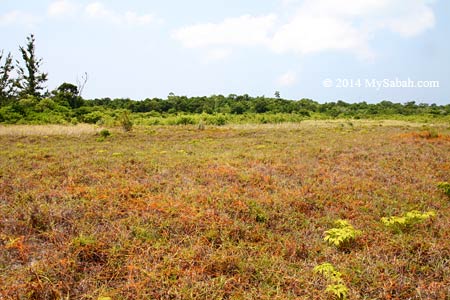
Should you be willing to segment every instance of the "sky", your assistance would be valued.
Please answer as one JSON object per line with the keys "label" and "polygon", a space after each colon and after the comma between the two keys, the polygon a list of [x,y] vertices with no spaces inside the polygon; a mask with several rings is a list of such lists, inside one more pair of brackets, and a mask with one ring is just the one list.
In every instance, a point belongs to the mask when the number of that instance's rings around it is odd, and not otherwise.
{"label": "sky", "polygon": [[171,92],[177,95],[196,96],[239,94],[272,97],[277,90],[283,98],[292,99],[310,98],[322,103],[336,101],[376,103],[382,101],[450,104],[450,1],[446,0],[192,0],[141,1],[51,0],[34,1],[0,0],[0,48],[19,59],[19,45],[25,45],[27,36],[34,33],[36,40],[36,54],[43,59],[42,70],[49,74],[48,90],[56,89],[63,82],[76,83],[86,71],[89,78],[83,93],[83,98],[129,98],[137,100],[156,97],[165,98]]}

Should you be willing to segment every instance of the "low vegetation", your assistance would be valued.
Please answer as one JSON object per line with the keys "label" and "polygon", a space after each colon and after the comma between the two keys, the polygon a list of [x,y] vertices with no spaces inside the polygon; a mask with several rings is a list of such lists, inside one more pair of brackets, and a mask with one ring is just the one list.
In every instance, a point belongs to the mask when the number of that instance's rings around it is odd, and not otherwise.
{"label": "low vegetation", "polygon": [[333,265],[329,263],[324,263],[315,267],[314,270],[317,273],[321,274],[330,283],[327,287],[325,291],[326,292],[332,295],[333,298],[339,300],[343,300],[347,299],[349,290],[343,283],[342,279],[342,275],[340,272],[336,271]]}
{"label": "low vegetation", "polygon": [[[427,128],[440,133],[434,138],[424,138],[415,133],[425,130],[422,124],[393,121],[327,120],[296,123],[254,125],[223,125],[145,126],[135,125],[127,133],[121,126],[104,128],[92,125],[58,126],[6,126],[0,128],[0,299],[11,299],[331,299],[446,299],[450,297],[450,243],[450,200],[436,184],[450,181],[449,125],[427,124]],[[379,220],[397,224],[397,217],[404,218],[411,228],[396,234]],[[324,241],[324,234],[347,244],[338,248]],[[328,262],[334,269],[319,271],[315,267]],[[344,231],[344,235],[332,233],[332,228]]]}
{"label": "low vegetation", "polygon": [[325,231],[325,236],[324,240],[330,244],[335,246],[339,248],[348,247],[358,236],[362,234],[361,230],[356,230],[348,221],[344,220],[336,220],[335,223],[335,227],[329,230]]}
{"label": "low vegetation", "polygon": [[444,193],[449,196],[450,196],[450,183],[446,182],[442,182],[438,183],[437,187]]}
{"label": "low vegetation", "polygon": [[436,216],[435,212],[431,211],[424,213],[414,210],[406,213],[405,215],[401,216],[383,217],[381,220],[384,225],[389,228],[397,232],[400,232],[411,229],[414,225],[419,224],[423,222],[428,219]]}

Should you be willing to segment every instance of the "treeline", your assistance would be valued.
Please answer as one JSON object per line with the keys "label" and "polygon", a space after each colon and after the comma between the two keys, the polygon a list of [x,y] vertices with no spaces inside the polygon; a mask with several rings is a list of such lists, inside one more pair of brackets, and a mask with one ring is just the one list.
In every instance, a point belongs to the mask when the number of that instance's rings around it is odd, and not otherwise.
{"label": "treeline", "polygon": [[[385,101],[375,104],[370,104],[363,102],[352,104],[340,101],[321,104],[310,99],[292,100],[281,99],[279,92],[275,92],[274,97],[252,97],[248,95],[216,95],[200,97],[192,97],[180,96],[170,93],[166,99],[157,98],[141,100],[103,98],[90,100],[82,98],[81,92],[87,79],[87,74],[83,83],[74,84],[64,83],[54,90],[50,92],[44,88],[48,75],[40,70],[42,61],[35,56],[35,37],[31,34],[27,39],[27,45],[19,48],[22,60],[14,61],[11,54],[5,55],[3,51],[0,52],[0,123],[32,123],[36,124],[51,123],[113,123],[125,112],[131,112],[133,118],[145,124],[166,124],[155,120],[149,122],[141,121],[147,118],[172,118],[176,116],[190,114],[203,114],[203,118],[190,118],[182,117],[173,120],[173,124],[190,124],[200,119],[210,120],[212,124],[222,124],[229,120],[249,120],[256,120],[254,115],[278,115],[278,117],[258,117],[257,120],[272,122],[295,121],[307,118],[373,118],[377,116],[387,117],[394,116],[413,116],[446,117],[450,116],[450,105],[418,104],[412,101],[402,104]],[[228,118],[224,116],[235,116]]]}
{"label": "treeline", "polygon": [[320,113],[333,118],[340,117],[361,117],[380,114],[383,115],[410,115],[421,114],[444,115],[450,114],[450,105],[422,104],[417,104],[413,101],[402,104],[385,101],[375,104],[369,104],[365,102],[355,103],[347,103],[343,101],[332,102],[321,104],[310,99],[293,100],[289,100],[278,98],[269,98],[264,96],[258,97],[252,97],[248,95],[236,95],[232,94],[227,96],[219,95],[214,95],[207,97],[196,97],[176,96],[172,94],[165,99],[156,98],[139,101],[128,99],[116,99],[104,98],[84,101],[85,107],[103,107],[109,109],[125,109],[135,113],[155,112],[162,113],[182,113],[197,114],[204,113],[211,114],[224,113],[228,114],[263,113],[293,113],[305,116],[309,116],[314,113]]}

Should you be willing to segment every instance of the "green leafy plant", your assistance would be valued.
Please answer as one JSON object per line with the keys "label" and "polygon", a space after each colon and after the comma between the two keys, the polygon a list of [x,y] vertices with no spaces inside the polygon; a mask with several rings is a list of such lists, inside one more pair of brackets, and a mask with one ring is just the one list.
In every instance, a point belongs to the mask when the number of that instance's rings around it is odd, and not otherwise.
{"label": "green leafy plant", "polygon": [[110,130],[104,129],[102,129],[99,133],[102,138],[106,138],[112,134],[108,131]]}
{"label": "green leafy plant", "polygon": [[319,265],[314,268],[314,272],[320,274],[326,278],[334,282],[341,282],[342,280],[341,278],[342,274],[336,270],[332,264],[328,263],[324,263],[320,265]]}
{"label": "green leafy plant", "polygon": [[450,196],[450,183],[446,182],[441,182],[437,184],[437,187],[448,196]]}
{"label": "green leafy plant", "polygon": [[345,247],[349,246],[351,242],[355,240],[358,236],[362,234],[362,232],[354,228],[348,221],[344,220],[337,220],[335,223],[335,227],[329,230],[325,231],[325,235],[324,240],[333,245],[339,248],[341,247]]}
{"label": "green leafy plant", "polygon": [[327,279],[331,283],[327,287],[325,291],[333,295],[334,299],[342,300],[347,299],[348,295],[348,288],[344,284],[342,278],[342,274],[336,270],[332,264],[328,263],[324,263],[319,265],[314,268],[314,272],[320,274]]}
{"label": "green leafy plant", "polygon": [[421,223],[430,218],[435,217],[436,213],[432,211],[422,213],[418,211],[414,210],[409,212],[408,212],[402,216],[383,217],[381,220],[384,225],[394,231],[399,232],[404,231],[409,229],[413,226],[417,224]]}
{"label": "green leafy plant", "polygon": [[332,285],[328,285],[326,289],[326,292],[333,294],[336,300],[337,299],[342,300],[347,299],[348,295],[348,288],[343,284],[330,284]]}

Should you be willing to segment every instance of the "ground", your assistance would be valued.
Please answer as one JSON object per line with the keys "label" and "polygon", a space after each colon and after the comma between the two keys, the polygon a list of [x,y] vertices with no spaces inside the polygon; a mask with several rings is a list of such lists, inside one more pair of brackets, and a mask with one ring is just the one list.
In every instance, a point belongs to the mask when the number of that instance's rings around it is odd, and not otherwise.
{"label": "ground", "polygon": [[[448,299],[450,295],[450,198],[437,188],[437,183],[450,181],[450,130],[449,126],[385,121],[345,121],[306,121],[298,124],[206,126],[203,131],[194,126],[170,126],[136,127],[130,134],[109,128],[112,135],[104,138],[97,134],[101,128],[82,126],[69,127],[51,126],[0,127],[0,299],[323,299],[329,299],[333,295],[325,291],[330,282],[313,269],[326,261],[342,274],[342,282],[348,289],[348,299]],[[332,246],[323,239],[338,219],[347,220],[361,234],[341,247]],[[380,222],[382,217],[401,216],[412,210],[423,212],[433,211],[437,215],[419,223],[396,231]]]}

